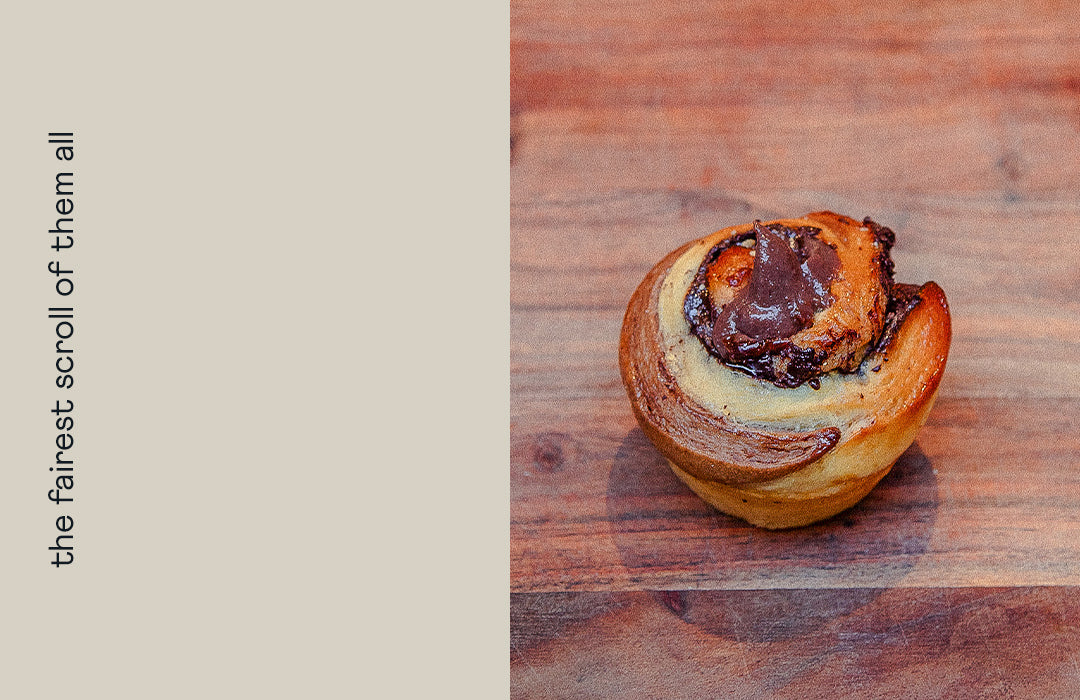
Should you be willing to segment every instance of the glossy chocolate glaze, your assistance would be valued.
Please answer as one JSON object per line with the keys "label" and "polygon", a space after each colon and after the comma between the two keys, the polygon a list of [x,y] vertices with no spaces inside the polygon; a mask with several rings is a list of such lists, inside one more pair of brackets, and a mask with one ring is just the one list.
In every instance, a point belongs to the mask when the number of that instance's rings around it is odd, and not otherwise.
{"label": "glossy chocolate glaze", "polygon": [[825,308],[834,300],[827,290],[840,264],[835,249],[817,238],[817,229],[793,229],[780,225],[767,227],[755,221],[756,253],[748,286],[744,286],[730,303],[711,311],[715,319],[712,334],[713,343],[722,360],[736,362],[761,355],[768,341],[787,338],[813,324],[814,313]]}
{"label": "glossy chocolate glaze", "polygon": [[[834,301],[828,287],[839,270],[839,259],[834,248],[819,238],[820,229],[808,226],[792,228],[779,224],[764,225],[758,220],[750,230],[722,241],[711,249],[700,266],[684,302],[684,313],[693,333],[713,356],[729,367],[782,387],[797,387],[806,382],[817,389],[827,353],[819,349],[799,347],[792,340],[792,336],[811,325],[816,312],[828,307]],[[707,279],[709,270],[726,249],[755,239],[755,257],[749,283],[740,289],[733,300],[719,308],[710,297]],[[870,229],[879,250],[876,260],[880,273],[882,287],[890,299],[890,317],[886,327],[895,330],[914,304],[905,292],[905,304],[894,302],[893,263],[890,252],[895,240],[894,232],[866,217],[862,224]],[[888,332],[884,332],[868,349],[879,349],[887,345]]]}

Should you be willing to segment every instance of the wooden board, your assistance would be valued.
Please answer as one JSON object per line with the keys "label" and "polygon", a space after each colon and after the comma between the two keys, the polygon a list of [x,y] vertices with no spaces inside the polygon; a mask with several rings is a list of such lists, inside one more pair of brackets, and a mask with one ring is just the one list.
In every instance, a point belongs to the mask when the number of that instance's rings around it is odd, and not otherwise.
{"label": "wooden board", "polygon": [[512,599],[511,698],[635,698],[665,700],[712,698],[940,698],[1075,698],[1079,680],[1076,639],[1080,631],[1080,599],[1075,588],[928,588],[920,589],[834,589],[631,593],[519,594]]}
{"label": "wooden board", "polygon": [[[971,680],[973,669],[994,670],[978,688],[1080,693],[1080,646],[1062,632],[1074,628],[1080,572],[1080,141],[1080,6],[1064,3],[707,3],[565,2],[534,0],[511,5],[511,377],[511,540],[512,640],[527,640],[512,656],[512,686],[517,697],[624,696],[619,683],[641,682],[642,697],[687,697],[720,687],[703,675],[665,673],[672,659],[696,659],[727,670],[741,698],[845,679],[871,689],[933,671]],[[829,522],[793,532],[767,533],[711,510],[674,478],[634,423],[617,370],[617,341],[626,301],[647,270],[669,250],[723,226],[817,210],[871,217],[897,231],[897,280],[939,282],[949,297],[955,333],[946,376],[930,420],[889,477],[859,506]],[[723,601],[725,643],[690,653],[702,630],[673,622],[680,600]],[[1057,641],[1051,652],[1022,683],[999,669],[1018,668],[1005,647],[1025,640],[1013,628],[1031,623]],[[799,628],[798,643],[753,631],[755,599],[788,610],[781,625]],[[990,646],[948,641],[935,623],[978,624]],[[659,645],[668,651],[636,660],[633,673],[604,672],[619,655]],[[791,654],[825,664],[820,672],[765,661]],[[576,687],[560,673],[592,679]],[[939,664],[929,652],[947,649]]]}

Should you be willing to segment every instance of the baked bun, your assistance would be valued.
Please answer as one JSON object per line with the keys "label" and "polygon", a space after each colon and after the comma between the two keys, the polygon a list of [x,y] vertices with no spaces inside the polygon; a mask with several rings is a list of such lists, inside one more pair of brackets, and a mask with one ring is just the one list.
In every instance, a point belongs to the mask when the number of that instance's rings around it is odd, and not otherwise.
{"label": "baked bun", "polygon": [[867,218],[861,222],[828,211],[802,217],[728,227],[671,252],[647,274],[629,302],[620,339],[620,369],[638,424],[683,482],[714,507],[758,526],[773,529],[803,526],[832,516],[862,500],[912,442],[930,410],[945,367],[951,336],[949,309],[943,290],[931,281],[919,286],[894,283],[891,253],[893,232]]}

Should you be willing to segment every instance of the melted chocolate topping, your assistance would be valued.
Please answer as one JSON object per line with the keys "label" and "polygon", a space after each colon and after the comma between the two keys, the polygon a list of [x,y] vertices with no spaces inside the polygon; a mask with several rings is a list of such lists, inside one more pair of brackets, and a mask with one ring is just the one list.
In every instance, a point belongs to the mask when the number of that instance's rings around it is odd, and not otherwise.
{"label": "melted chocolate topping", "polygon": [[[797,387],[806,382],[817,389],[826,353],[796,346],[790,338],[812,324],[815,313],[829,306],[834,301],[829,288],[839,269],[839,258],[835,249],[817,237],[821,229],[807,226],[791,228],[778,224],[765,225],[757,221],[752,229],[720,242],[706,254],[684,302],[684,312],[692,330],[709,352],[727,366],[782,387]],[[869,227],[881,250],[879,258],[882,285],[890,297],[888,321],[873,349],[880,350],[887,346],[903,319],[919,300],[910,285],[894,285],[891,249],[895,239],[894,232],[867,218],[862,223]],[[726,249],[755,238],[755,258],[749,281],[728,304],[718,309],[710,298],[706,272]]]}
{"label": "melted chocolate topping", "polygon": [[755,221],[756,254],[749,282],[731,302],[716,310],[712,334],[713,343],[725,361],[736,361],[761,355],[767,342],[788,338],[813,324],[814,313],[827,307],[834,300],[827,290],[840,265],[836,250],[816,237],[817,230],[792,229],[776,225],[770,228]]}

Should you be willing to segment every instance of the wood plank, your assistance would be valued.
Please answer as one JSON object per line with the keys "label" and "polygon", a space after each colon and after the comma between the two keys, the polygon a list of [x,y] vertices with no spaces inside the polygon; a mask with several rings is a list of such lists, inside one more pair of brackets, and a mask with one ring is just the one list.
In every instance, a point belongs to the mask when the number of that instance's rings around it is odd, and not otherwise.
{"label": "wood plank", "polygon": [[516,594],[511,597],[511,698],[633,697],[670,699],[715,697],[740,698],[873,697],[958,698],[991,697],[1074,697],[1080,694],[1080,653],[1075,642],[1080,631],[1080,591],[1074,588],[964,589],[900,589],[623,592]]}
{"label": "wood plank", "polygon": [[613,178],[629,189],[663,186],[690,190],[703,185],[746,193],[755,200],[778,190],[855,194],[897,200],[910,195],[973,192],[996,186],[1004,198],[1069,194],[1080,178],[1080,154],[1071,147],[1078,110],[1080,36],[1074,31],[1080,12],[1073,4],[1012,5],[985,0],[956,7],[929,3],[900,12],[865,3],[783,3],[764,12],[760,3],[671,3],[659,8],[616,2],[580,6],[547,1],[514,4],[511,26],[511,94],[515,160],[530,159],[530,166],[512,173],[515,193],[588,192]]}
{"label": "wood plank", "polygon": [[[709,188],[626,188],[616,182],[604,183],[600,175],[592,192],[564,198],[541,198],[511,205],[511,302],[514,308],[590,308],[622,311],[634,287],[664,254],[684,243],[729,225],[802,214],[817,209],[831,209],[860,218],[867,215],[895,230],[898,239],[893,251],[899,281],[921,282],[932,279],[943,285],[952,303],[977,310],[977,304],[1032,306],[1027,313],[1045,317],[1041,304],[1074,312],[1080,304],[1075,275],[1080,259],[1073,226],[1080,217],[1080,203],[1072,190],[1056,200],[1028,200],[1005,203],[991,193],[969,198],[939,196],[908,199],[897,209],[895,203],[831,195],[822,198],[781,192],[776,200],[762,204]],[[791,203],[781,209],[781,200]]]}
{"label": "wood plank", "polygon": [[1080,400],[941,399],[915,443],[888,477],[857,507],[827,522],[794,531],[762,531],[714,511],[679,482],[633,422],[623,401],[586,399],[553,404],[548,401],[522,405],[512,423],[511,462],[511,574],[513,591],[797,588],[1028,585],[1080,585],[1080,438],[1073,428],[1080,423]]}
{"label": "wood plank", "polygon": [[985,94],[979,98],[954,95],[939,105],[892,109],[885,105],[866,113],[852,112],[846,104],[811,109],[798,103],[769,106],[767,119],[757,107],[726,107],[722,110],[693,107],[571,108],[517,113],[511,122],[515,135],[512,180],[512,203],[567,199],[566,193],[601,193],[614,187],[631,192],[663,188],[692,191],[707,187],[719,196],[768,205],[785,193],[831,205],[846,196],[859,210],[864,201],[876,210],[909,208],[907,202],[990,193],[1003,205],[1026,200],[1069,199],[1069,187],[1080,181],[1080,157],[1071,146],[1077,115],[1076,94],[1063,90],[1050,93],[1033,92],[1016,99],[1033,113],[1021,117],[1002,106],[999,95]]}
{"label": "wood plank", "polygon": [[[953,339],[947,368],[941,389],[941,398],[1080,398],[1080,307],[1065,306],[984,305],[971,311],[953,304]],[[599,400],[623,395],[617,365],[618,340],[623,310],[603,312],[571,309],[547,312],[543,310],[515,310],[511,317],[511,378],[512,408],[527,400],[543,398],[557,400],[594,396]]]}
{"label": "wood plank", "polygon": [[898,8],[893,3],[813,2],[760,3],[749,0],[722,3],[670,2],[662,6],[634,1],[594,2],[585,7],[567,0],[516,2],[511,9],[511,100],[520,109],[574,105],[590,107],[646,104],[723,106],[751,103],[796,102],[811,105],[847,100],[854,106],[922,104],[942,98],[1021,85],[1048,91],[1061,86],[1075,90],[1076,32],[1080,11],[1073,3],[1043,2],[1019,5],[990,0],[969,1],[960,6],[933,2]]}

